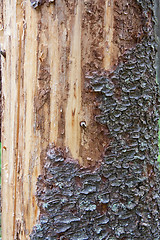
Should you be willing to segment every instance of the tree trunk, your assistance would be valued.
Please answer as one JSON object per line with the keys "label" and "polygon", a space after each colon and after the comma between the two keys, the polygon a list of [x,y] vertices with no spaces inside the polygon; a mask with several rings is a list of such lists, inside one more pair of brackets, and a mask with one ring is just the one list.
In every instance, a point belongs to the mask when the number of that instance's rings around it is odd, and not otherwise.
{"label": "tree trunk", "polygon": [[6,56],[2,57],[3,105],[2,146],[3,150],[2,177],[2,239],[62,239],[66,240],[103,239],[159,239],[160,231],[160,214],[159,171],[157,166],[158,146],[158,123],[159,111],[158,88],[156,84],[155,59],[156,53],[154,31],[154,17],[152,0],[45,0],[33,0],[29,1],[16,0],[5,1],[0,5],[3,12],[2,22],[4,31],[2,48],[6,50]]}

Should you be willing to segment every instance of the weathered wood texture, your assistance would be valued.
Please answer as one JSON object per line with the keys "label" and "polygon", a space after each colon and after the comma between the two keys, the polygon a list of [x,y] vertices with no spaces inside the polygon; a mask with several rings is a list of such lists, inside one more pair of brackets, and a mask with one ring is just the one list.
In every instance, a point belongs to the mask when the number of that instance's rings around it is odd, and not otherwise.
{"label": "weathered wood texture", "polygon": [[[115,0],[63,0],[49,1],[31,0],[32,7],[30,1],[15,0],[2,2],[0,13],[3,9],[3,24],[4,32],[3,47],[6,51],[6,59],[3,57],[3,110],[2,145],[3,151],[2,176],[2,240],[15,239],[29,239],[29,235],[32,231],[31,239],[80,239],[107,239],[112,236],[121,239],[128,239],[132,233],[137,240],[143,235],[153,234],[154,238],[160,233],[158,217],[158,206],[157,201],[158,191],[156,157],[158,153],[158,145],[157,88],[155,81],[154,59],[155,55],[154,43],[152,1],[128,0],[119,1]],[[40,173],[37,192],[38,206],[35,198],[37,177]],[[47,146],[51,143],[55,143],[48,150],[48,158],[45,157]],[[148,210],[144,207],[152,208],[150,199],[154,199],[154,209]],[[42,220],[36,225],[37,216]],[[150,228],[155,221],[153,233]],[[151,213],[150,219],[146,213]],[[135,222],[134,228],[130,227]],[[135,208],[139,208],[137,214]]]}

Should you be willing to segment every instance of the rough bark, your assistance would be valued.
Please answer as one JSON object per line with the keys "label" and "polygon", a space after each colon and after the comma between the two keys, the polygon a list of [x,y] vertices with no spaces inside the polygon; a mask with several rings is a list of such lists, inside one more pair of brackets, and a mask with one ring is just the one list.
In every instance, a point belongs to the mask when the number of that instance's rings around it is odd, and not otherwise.
{"label": "rough bark", "polygon": [[[154,33],[154,25],[153,0],[125,0],[121,1],[89,0],[65,0],[49,1],[31,0],[31,7],[28,2],[5,3],[3,8],[5,32],[6,57],[3,61],[3,76],[5,80],[3,93],[4,115],[3,159],[3,205],[3,239],[28,239],[30,234],[31,239],[62,239],[66,240],[103,239],[159,239],[160,231],[160,200],[159,172],[157,164],[158,148],[158,129],[159,105],[158,88],[155,80],[156,76],[155,63],[156,47]],[[9,133],[7,118],[13,121],[12,125],[13,133]],[[35,184],[37,180],[37,191],[38,209],[35,200]],[[14,20],[8,10],[13,9],[17,15]],[[11,202],[4,201],[5,195]],[[36,224],[38,213],[39,217]]]}
{"label": "rough bark", "polygon": [[160,20],[159,22],[160,16],[160,2],[159,0],[155,0],[155,13],[157,20],[155,27],[156,32],[157,44],[158,45],[157,50],[157,63],[156,61],[157,69],[157,82],[160,83]]}

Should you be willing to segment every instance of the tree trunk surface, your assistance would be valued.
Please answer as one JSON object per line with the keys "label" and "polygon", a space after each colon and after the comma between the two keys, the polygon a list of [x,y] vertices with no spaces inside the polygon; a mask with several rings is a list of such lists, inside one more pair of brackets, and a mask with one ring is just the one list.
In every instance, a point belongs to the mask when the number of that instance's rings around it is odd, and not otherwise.
{"label": "tree trunk surface", "polygon": [[68,240],[137,239],[158,240],[160,235],[160,201],[159,170],[157,165],[158,149],[158,136],[159,100],[155,66],[156,50],[154,31],[155,18],[153,10],[154,6],[153,0],[34,0],[29,0],[0,1],[0,21],[1,29],[0,38],[3,42],[2,47],[6,52],[6,56],[2,57],[3,114],[2,135],[2,240],[18,239]]}

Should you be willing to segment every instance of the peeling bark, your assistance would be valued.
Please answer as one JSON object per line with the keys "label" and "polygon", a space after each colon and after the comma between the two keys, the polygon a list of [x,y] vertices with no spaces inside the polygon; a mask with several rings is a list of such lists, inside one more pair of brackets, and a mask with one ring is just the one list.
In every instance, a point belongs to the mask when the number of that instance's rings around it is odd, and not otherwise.
{"label": "peeling bark", "polygon": [[[160,234],[160,218],[159,214],[160,200],[159,172],[157,164],[158,144],[159,95],[156,80],[155,63],[156,47],[154,33],[154,23],[153,2],[149,0],[125,0],[121,1],[97,0],[63,0],[47,1],[33,0],[26,2],[17,0],[15,4],[9,1],[4,4],[3,11],[3,18],[5,31],[4,40],[6,51],[6,59],[2,60],[4,87],[3,93],[4,115],[3,131],[5,136],[2,140],[3,147],[3,199],[7,194],[10,204],[2,199],[3,209],[3,238],[12,239],[32,239],[64,239],[68,240],[93,239],[158,239]],[[12,133],[8,128],[10,121],[14,130]],[[7,10],[13,8],[16,18]],[[35,195],[35,186],[37,180],[37,191]],[[34,196],[37,196],[38,206]]]}

